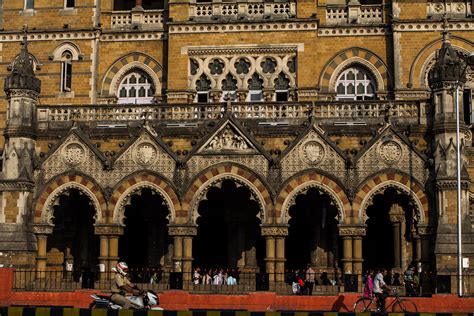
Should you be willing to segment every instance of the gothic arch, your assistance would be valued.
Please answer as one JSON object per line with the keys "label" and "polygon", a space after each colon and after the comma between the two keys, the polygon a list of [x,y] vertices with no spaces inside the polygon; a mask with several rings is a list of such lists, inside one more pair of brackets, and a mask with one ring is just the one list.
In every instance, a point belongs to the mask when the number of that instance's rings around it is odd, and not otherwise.
{"label": "gothic arch", "polygon": [[224,180],[229,180],[234,181],[237,185],[244,186],[250,190],[252,198],[259,204],[260,211],[259,216],[262,223],[265,223],[268,217],[266,213],[272,209],[272,200],[269,191],[257,175],[238,166],[229,164],[218,166],[214,166],[198,175],[188,189],[183,202],[183,210],[188,210],[188,216],[191,223],[195,224],[198,217],[198,207],[200,202],[204,199],[206,199],[206,195],[209,189],[214,186],[220,186]]}
{"label": "gothic arch", "polygon": [[121,182],[118,187],[114,191],[110,200],[113,209],[112,220],[114,224],[123,224],[123,220],[125,217],[125,208],[130,202],[131,197],[136,193],[139,193],[142,189],[147,188],[160,195],[164,202],[169,212],[169,222],[175,222],[176,214],[180,204],[179,199],[171,185],[158,177],[150,174],[141,173],[130,177]]}
{"label": "gothic arch", "polygon": [[162,74],[162,68],[159,62],[153,58],[143,53],[135,52],[122,57],[116,61],[109,67],[103,80],[101,92],[101,97],[116,97],[119,84],[125,76],[131,71],[135,69],[143,71],[150,77],[153,82],[155,89],[155,94],[161,94],[162,82],[160,77]]}
{"label": "gothic arch", "polygon": [[34,215],[34,223],[52,225],[52,219],[54,218],[53,209],[57,202],[59,197],[70,189],[77,189],[90,198],[91,204],[94,208],[95,212],[95,223],[101,223],[105,222],[107,206],[106,201],[98,185],[97,185],[86,177],[79,175],[62,175],[50,181],[37,200]]}
{"label": "gothic arch", "polygon": [[77,60],[82,59],[82,54],[79,47],[74,43],[72,42],[63,42],[53,51],[52,60],[56,61],[61,60],[62,56],[62,54],[66,51],[70,51],[72,55],[72,60],[76,61]]}
{"label": "gothic arch", "polygon": [[428,217],[428,199],[421,186],[415,182],[410,180],[408,176],[395,173],[387,173],[385,174],[377,175],[369,180],[359,189],[353,202],[355,210],[358,210],[358,218],[360,223],[364,223],[367,219],[366,211],[368,207],[372,205],[373,199],[377,194],[382,193],[388,188],[393,188],[402,193],[406,194],[409,198],[414,208],[414,212],[416,217],[416,222],[419,224],[425,223]]}
{"label": "gothic arch", "polygon": [[[436,51],[441,47],[442,37],[431,42],[426,45],[419,51],[414,60],[410,68],[408,87],[419,88],[428,88],[428,84],[425,82],[425,72],[428,71],[431,66],[430,64],[434,59]],[[454,48],[457,50],[465,52],[469,52],[474,49],[473,44],[471,41],[455,36],[451,36],[450,40]]]}
{"label": "gothic arch", "polygon": [[385,93],[390,85],[388,68],[381,58],[364,48],[355,47],[343,51],[334,57],[327,63],[322,72],[319,81],[319,86],[323,92],[333,92],[335,88],[335,83],[339,75],[346,69],[352,66],[360,66],[363,68],[368,70],[373,76],[377,84],[376,93]]}
{"label": "gothic arch", "polygon": [[289,210],[291,206],[295,204],[296,197],[300,194],[303,194],[312,188],[316,188],[327,194],[338,211],[338,222],[343,223],[347,211],[351,210],[351,206],[349,200],[344,191],[335,181],[326,176],[310,172],[312,173],[306,173],[291,180],[281,189],[275,205],[275,216],[278,222],[281,223],[287,224],[289,220]]}

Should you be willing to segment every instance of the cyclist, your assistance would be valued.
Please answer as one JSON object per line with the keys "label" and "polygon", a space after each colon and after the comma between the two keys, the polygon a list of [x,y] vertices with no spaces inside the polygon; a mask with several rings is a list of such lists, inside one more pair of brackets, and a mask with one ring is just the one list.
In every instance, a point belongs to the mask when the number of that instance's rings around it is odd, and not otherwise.
{"label": "cyclist", "polygon": [[385,283],[384,278],[387,274],[387,270],[383,268],[379,270],[374,279],[373,290],[374,295],[377,297],[377,301],[378,311],[383,312],[385,311],[385,302],[386,298],[388,295],[388,291],[390,291],[390,287]]}

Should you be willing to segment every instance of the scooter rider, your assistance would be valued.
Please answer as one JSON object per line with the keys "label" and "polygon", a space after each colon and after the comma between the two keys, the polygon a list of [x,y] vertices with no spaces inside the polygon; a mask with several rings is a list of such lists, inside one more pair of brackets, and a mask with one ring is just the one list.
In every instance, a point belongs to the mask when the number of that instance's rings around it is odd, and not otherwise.
{"label": "scooter rider", "polygon": [[126,309],[136,309],[141,307],[134,304],[126,298],[126,295],[140,295],[142,291],[141,291],[128,279],[127,275],[128,269],[128,265],[124,262],[118,262],[114,270],[115,274],[114,281],[112,284],[111,290],[113,294],[110,298],[114,303],[119,305]]}

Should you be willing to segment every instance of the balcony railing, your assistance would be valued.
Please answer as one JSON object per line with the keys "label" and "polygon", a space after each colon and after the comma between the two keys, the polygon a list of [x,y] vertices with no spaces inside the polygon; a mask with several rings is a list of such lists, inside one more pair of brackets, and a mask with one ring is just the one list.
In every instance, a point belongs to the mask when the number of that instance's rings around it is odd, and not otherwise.
{"label": "balcony railing", "polygon": [[163,23],[163,10],[148,10],[144,11],[137,12],[127,11],[115,11],[111,13],[111,29],[124,29],[131,28],[133,24],[139,25],[143,28],[156,29],[162,29],[164,24]]}
{"label": "balcony railing", "polygon": [[310,103],[306,102],[284,103],[233,103],[229,105],[224,103],[204,104],[156,105],[83,105],[59,106],[38,106],[37,113],[39,128],[43,130],[56,123],[89,122],[125,123],[131,121],[147,120],[156,121],[177,121],[216,120],[222,118],[225,112],[229,112],[235,117],[241,119],[272,120],[284,119],[290,121],[296,119],[307,119],[311,117],[318,119],[341,120],[363,120],[378,119],[388,117],[418,122],[425,114],[425,110],[421,104],[415,101],[377,101],[343,102],[320,102]]}
{"label": "balcony railing", "polygon": [[261,2],[218,3],[209,2],[207,3],[196,3],[190,5],[190,17],[195,20],[204,19],[210,19],[216,17],[222,17],[228,19],[248,18],[251,19],[261,19],[265,17],[283,17],[287,18],[296,16],[296,2],[274,2],[276,3]]}
{"label": "balcony railing", "polygon": [[328,7],[326,11],[326,23],[329,25],[356,23],[360,24],[381,23],[383,22],[383,11],[381,5],[357,5],[359,6],[343,7],[339,6],[335,7]]}

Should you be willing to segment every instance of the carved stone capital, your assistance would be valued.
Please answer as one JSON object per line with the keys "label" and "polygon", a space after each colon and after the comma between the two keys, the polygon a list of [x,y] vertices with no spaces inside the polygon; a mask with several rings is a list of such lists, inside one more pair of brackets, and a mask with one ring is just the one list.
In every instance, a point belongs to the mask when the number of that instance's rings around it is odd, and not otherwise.
{"label": "carved stone capital", "polygon": [[392,214],[388,215],[390,216],[390,221],[393,223],[398,223],[405,222],[405,215],[403,214]]}
{"label": "carved stone capital", "polygon": [[23,181],[15,181],[3,180],[1,181],[0,182],[0,191],[26,191],[33,192],[35,186],[33,182]]}
{"label": "carved stone capital", "polygon": [[168,226],[169,230],[169,235],[172,236],[196,236],[197,234],[197,226],[174,226],[170,225]]}
{"label": "carved stone capital", "polygon": [[50,225],[42,224],[36,224],[38,225],[33,225],[33,233],[40,235],[48,235],[52,234],[54,226]]}
{"label": "carved stone capital", "polygon": [[262,236],[287,236],[288,234],[288,227],[286,226],[262,226],[261,229]]}
{"label": "carved stone capital", "polygon": [[[448,179],[444,180],[437,180],[435,184],[436,188],[437,191],[452,190],[456,190],[457,188],[457,180],[453,179]],[[469,186],[469,181],[465,180],[461,180],[461,189],[466,190],[468,190]]]}
{"label": "carved stone capital", "polygon": [[418,231],[418,235],[421,236],[426,236],[433,235],[435,232],[435,228],[434,226],[424,225],[418,225],[417,229]]}
{"label": "carved stone capital", "polygon": [[100,224],[96,224],[94,230],[95,228],[95,234],[98,235],[107,235],[118,236],[123,235],[124,229],[124,227],[120,225]]}
{"label": "carved stone capital", "polygon": [[366,226],[364,225],[339,225],[339,235],[342,236],[365,236],[366,234]]}

